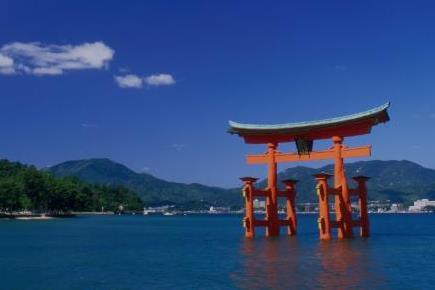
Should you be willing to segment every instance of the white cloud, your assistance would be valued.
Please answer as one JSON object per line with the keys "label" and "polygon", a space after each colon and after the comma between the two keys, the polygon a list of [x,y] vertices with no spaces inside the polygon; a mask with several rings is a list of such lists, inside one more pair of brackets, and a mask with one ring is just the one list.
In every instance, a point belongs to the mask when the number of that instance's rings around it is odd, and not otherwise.
{"label": "white cloud", "polygon": [[122,88],[142,88],[144,84],[151,86],[166,86],[175,84],[175,80],[172,75],[168,74],[161,74],[151,75],[146,77],[142,77],[137,75],[131,74],[120,76],[114,76],[114,79],[118,86]]}
{"label": "white cloud", "polygon": [[13,66],[14,62],[13,59],[2,54],[0,54],[0,67],[8,67]]}
{"label": "white cloud", "polygon": [[151,86],[164,86],[171,85],[175,84],[175,80],[172,75],[168,74],[158,74],[154,75],[151,75],[147,77],[144,79],[145,83]]}
{"label": "white cloud", "polygon": [[114,76],[114,78],[119,87],[124,88],[142,88],[143,84],[143,82],[142,78],[136,75],[132,74],[127,74],[129,75],[121,76]]}
{"label": "white cloud", "polygon": [[0,73],[3,74],[13,74],[15,73],[14,64],[14,60],[11,58],[0,53]]}
{"label": "white cloud", "polygon": [[[108,63],[113,59],[114,54],[114,50],[106,45],[102,42],[86,43],[78,45],[62,45],[44,44],[37,42],[28,43],[14,42],[0,47],[0,64],[3,63],[9,64],[11,59],[13,63],[6,68],[13,69],[13,73],[22,74],[45,75],[59,75],[68,70],[97,69],[101,69],[107,67]],[[0,65],[0,73],[4,73],[2,69]]]}

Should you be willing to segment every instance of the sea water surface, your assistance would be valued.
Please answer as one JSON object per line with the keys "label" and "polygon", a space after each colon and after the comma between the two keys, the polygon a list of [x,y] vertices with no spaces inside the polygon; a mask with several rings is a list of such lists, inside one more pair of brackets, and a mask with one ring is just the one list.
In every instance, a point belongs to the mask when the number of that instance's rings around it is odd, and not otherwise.
{"label": "sea water surface", "polygon": [[0,221],[0,289],[181,289],[435,289],[435,214],[385,214],[370,216],[372,237],[365,239],[319,241],[315,215],[299,215],[299,232],[297,237],[282,236],[271,240],[259,235],[253,240],[244,240],[240,216],[86,216],[74,218],[31,221],[7,220]]}

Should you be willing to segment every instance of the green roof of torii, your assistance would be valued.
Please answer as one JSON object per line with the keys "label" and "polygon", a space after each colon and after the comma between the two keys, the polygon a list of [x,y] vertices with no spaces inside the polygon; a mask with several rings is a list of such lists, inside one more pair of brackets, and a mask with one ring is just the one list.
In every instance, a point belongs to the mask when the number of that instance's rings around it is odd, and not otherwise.
{"label": "green roof of torii", "polygon": [[388,121],[389,117],[386,109],[390,106],[390,101],[381,106],[362,112],[345,116],[320,120],[290,123],[280,124],[246,124],[230,121],[229,122],[230,127],[227,131],[232,134],[246,135],[291,134],[296,134],[309,131],[313,129],[331,128],[372,119],[374,125],[379,123]]}

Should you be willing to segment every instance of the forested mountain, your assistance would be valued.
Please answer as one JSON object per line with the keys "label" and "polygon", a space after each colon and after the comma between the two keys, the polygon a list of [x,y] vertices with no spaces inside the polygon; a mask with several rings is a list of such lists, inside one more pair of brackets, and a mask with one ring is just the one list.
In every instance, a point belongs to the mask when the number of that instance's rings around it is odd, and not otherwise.
{"label": "forested mountain", "polygon": [[16,162],[10,162],[6,160],[0,160],[0,212],[8,212],[25,209],[34,211],[47,212],[90,211],[100,211],[103,206],[107,210],[116,210],[121,203],[125,209],[134,210],[138,210],[142,209],[142,202],[138,196],[130,190],[124,187],[112,187],[86,183],[74,177],[55,178],[49,172],[37,170],[35,167],[23,165]]}
{"label": "forested mountain", "polygon": [[167,201],[175,203],[204,202],[215,205],[240,205],[242,201],[239,188],[230,190],[217,187],[211,187],[195,183],[189,184],[179,183],[166,181],[145,173],[137,173],[123,165],[112,161],[108,159],[88,159],[86,160],[68,161],[52,167],[47,170],[55,176],[60,177],[73,176],[87,182],[112,186],[124,186],[138,193],[144,202],[148,204],[159,203]]}

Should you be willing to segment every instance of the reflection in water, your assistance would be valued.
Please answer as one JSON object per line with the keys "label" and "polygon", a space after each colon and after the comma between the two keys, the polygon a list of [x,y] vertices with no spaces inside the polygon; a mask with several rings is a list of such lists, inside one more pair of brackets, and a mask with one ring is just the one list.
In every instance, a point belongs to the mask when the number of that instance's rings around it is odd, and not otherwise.
{"label": "reflection in water", "polygon": [[356,238],[352,240],[328,241],[314,241],[313,237],[308,238],[288,237],[282,236],[275,239],[265,239],[243,240],[241,246],[241,255],[243,259],[243,269],[232,278],[237,287],[243,289],[303,289],[307,288],[322,289],[370,289],[382,287],[385,283],[379,268],[370,256],[369,241]]}
{"label": "reflection in water", "polygon": [[381,279],[380,272],[371,260],[367,252],[369,244],[369,240],[362,240],[358,238],[352,240],[328,241],[319,241],[315,254],[317,257],[321,266],[321,269],[317,276],[318,286],[327,289],[354,289],[372,287],[374,286],[379,287],[381,283]]}
{"label": "reflection in water", "polygon": [[244,268],[240,277],[235,278],[237,286],[242,289],[285,289],[291,286],[296,286],[301,285],[299,280],[294,278],[298,275],[301,270],[298,265],[299,255],[296,253],[300,252],[298,239],[291,237],[276,238],[249,240],[242,241],[241,255],[244,259]]}

